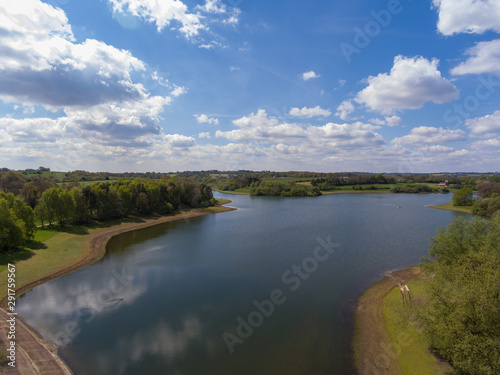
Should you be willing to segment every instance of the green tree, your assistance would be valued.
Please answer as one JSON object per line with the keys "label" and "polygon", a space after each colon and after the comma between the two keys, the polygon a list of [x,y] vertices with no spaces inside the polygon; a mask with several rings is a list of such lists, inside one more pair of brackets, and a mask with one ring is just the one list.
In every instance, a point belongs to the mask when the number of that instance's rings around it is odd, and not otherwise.
{"label": "green tree", "polygon": [[459,190],[455,192],[452,199],[454,207],[455,206],[471,206],[473,203],[473,192],[471,188],[466,187]]}
{"label": "green tree", "polygon": [[500,300],[499,296],[500,274],[500,216],[492,221],[476,218],[470,221],[460,218],[454,221],[445,229],[441,229],[437,237],[433,239],[429,252],[435,261],[425,263],[424,268],[434,277],[429,278],[425,286],[427,297],[420,313],[424,330],[429,338],[432,348],[445,358],[451,362],[458,374],[500,374]]}

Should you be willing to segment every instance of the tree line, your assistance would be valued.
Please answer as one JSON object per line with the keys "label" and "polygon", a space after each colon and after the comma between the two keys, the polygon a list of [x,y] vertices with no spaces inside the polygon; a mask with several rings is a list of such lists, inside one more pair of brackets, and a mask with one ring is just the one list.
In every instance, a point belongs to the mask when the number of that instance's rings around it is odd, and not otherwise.
{"label": "tree line", "polygon": [[279,181],[273,181],[268,180],[264,181],[251,182],[250,186],[250,195],[255,196],[289,197],[294,197],[317,196],[322,195],[318,187],[309,186],[295,183],[295,182],[288,183],[284,183]]}
{"label": "tree line", "polygon": [[124,218],[131,215],[137,215],[141,216],[155,214],[163,215],[172,213],[177,210],[183,208],[207,207],[216,204],[211,188],[192,179],[165,176],[160,180],[138,179],[96,183],[83,188],[75,187],[69,190],[49,182],[32,181],[19,188],[19,194],[0,192],[0,250],[5,251],[21,246],[33,238],[36,228],[35,221],[42,226],[56,224],[62,227],[71,224],[83,224],[96,220],[101,221]]}

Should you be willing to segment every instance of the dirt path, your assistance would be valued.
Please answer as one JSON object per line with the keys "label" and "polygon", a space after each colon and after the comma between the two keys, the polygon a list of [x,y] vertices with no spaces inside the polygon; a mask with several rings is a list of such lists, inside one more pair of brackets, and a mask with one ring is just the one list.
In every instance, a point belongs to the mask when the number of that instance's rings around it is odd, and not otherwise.
{"label": "dirt path", "polygon": [[[0,365],[0,373],[7,375],[39,374],[44,375],[65,375],[73,374],[56,353],[57,348],[53,344],[45,342],[42,337],[16,316],[16,369],[4,364]],[[82,236],[82,241],[86,241],[89,250],[83,258],[59,270],[27,284],[16,290],[17,297],[39,285],[56,278],[60,277],[99,260],[105,255],[107,242],[114,236],[122,233],[173,221],[183,220],[215,213],[231,211],[237,209],[228,207],[218,207],[219,210],[199,209],[170,216],[165,216],[132,223],[123,223],[107,228],[98,229],[90,234]],[[6,320],[10,319],[5,309],[8,299],[4,298],[0,303],[0,347],[5,348],[9,347],[7,336],[9,324]]]}
{"label": "dirt path", "polygon": [[383,280],[373,285],[362,295],[358,301],[358,307],[355,315],[356,323],[354,345],[355,361],[360,375],[397,375],[401,374],[401,370],[395,360],[391,360],[389,364],[382,360],[382,356],[386,358],[384,348],[391,345],[391,340],[386,328],[383,313],[383,303],[384,297],[400,284],[406,284],[409,279],[415,277],[414,267],[404,270],[391,272],[386,274]]}

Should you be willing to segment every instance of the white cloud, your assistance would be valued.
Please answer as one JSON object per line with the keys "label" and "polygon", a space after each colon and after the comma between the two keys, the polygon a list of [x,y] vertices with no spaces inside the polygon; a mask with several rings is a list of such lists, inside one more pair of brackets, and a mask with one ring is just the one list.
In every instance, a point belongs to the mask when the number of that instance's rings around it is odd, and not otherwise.
{"label": "white cloud", "polygon": [[390,127],[400,126],[398,125],[400,125],[402,121],[401,117],[397,116],[392,116],[388,117],[385,117],[386,125]]}
{"label": "white cloud", "polygon": [[354,112],[355,108],[351,100],[345,100],[347,101],[343,101],[337,108],[337,111],[335,115],[344,120],[344,121],[348,119],[349,115],[353,112]]}
{"label": "white cloud", "polygon": [[237,66],[230,66],[230,71],[232,72],[236,71],[240,71],[241,69]]}
{"label": "white cloud", "polygon": [[168,135],[164,135],[163,139],[165,140],[167,144],[173,147],[180,148],[188,148],[193,146],[196,145],[196,140],[192,137],[186,136],[178,134],[166,134]]}
{"label": "white cloud", "polygon": [[299,138],[305,138],[306,134],[303,128],[294,124],[281,123],[277,118],[268,116],[265,110],[259,109],[257,114],[253,113],[249,115],[233,121],[233,124],[240,128],[240,129],[225,132],[221,131],[216,132],[216,138],[225,138],[231,141],[242,142],[247,142],[254,141],[262,143],[273,143],[285,141],[295,141]]}
{"label": "white cloud", "polygon": [[254,113],[232,122],[241,129],[224,132],[220,131],[216,132],[216,137],[225,138],[234,142],[255,142],[259,144],[282,145],[272,150],[287,150],[287,154],[294,150],[301,150],[302,156],[306,154],[315,154],[330,153],[337,149],[357,147],[370,147],[385,144],[383,137],[374,131],[379,127],[359,122],[351,124],[341,124],[329,123],[323,126],[309,126],[305,129],[296,124],[281,123],[276,117],[269,117],[265,111],[261,109],[255,114]]}
{"label": "white cloud", "polygon": [[369,122],[378,125],[383,125],[391,127],[399,126],[400,125],[402,121],[401,117],[397,116],[389,116],[384,118],[384,120],[376,118],[373,118],[369,120]]}
{"label": "white cloud", "polygon": [[473,119],[469,119],[465,121],[465,126],[470,129],[470,135],[473,137],[479,137],[486,138],[493,137],[497,136],[500,132],[500,110],[496,110],[493,114],[478,118]]}
{"label": "white cloud", "polygon": [[[147,89],[142,83],[134,82],[132,77],[136,73],[146,74],[149,68],[145,63],[135,57],[128,51],[119,49],[97,40],[88,39],[81,43],[75,43],[68,21],[63,11],[36,0],[26,0],[20,7],[19,2],[13,1],[2,2],[0,6],[0,22],[4,30],[0,36],[0,42],[4,50],[0,57],[0,100],[21,103],[25,105],[41,105],[52,110],[71,107],[90,107],[107,103],[114,103],[132,100],[141,101],[148,97]],[[154,71],[150,77],[164,86],[169,84]],[[26,13],[20,13],[20,8],[24,9]]]}
{"label": "white cloud", "polygon": [[340,79],[338,82],[339,87],[340,87],[344,86],[347,82],[346,80]]}
{"label": "white cloud", "polygon": [[177,97],[186,93],[187,93],[187,89],[185,87],[181,86],[175,86],[175,88],[174,90],[170,92],[170,95],[174,97]]}
{"label": "white cloud", "polygon": [[392,143],[398,145],[407,145],[411,146],[416,145],[429,145],[446,143],[466,140],[466,133],[459,129],[454,130],[441,128],[420,126],[412,129],[409,134],[401,137],[394,138]]}
{"label": "white cloud", "polygon": [[206,0],[205,4],[201,6],[201,5],[196,6],[196,9],[200,10],[206,13],[211,14],[223,16],[221,20],[222,23],[234,25],[239,22],[239,17],[241,10],[236,7],[232,7],[228,8],[221,0]]}
{"label": "white cloud", "polygon": [[484,140],[480,140],[472,143],[471,148],[475,149],[479,149],[479,150],[487,148],[493,148],[497,150],[497,152],[500,148],[500,137],[496,137],[498,138],[492,138]]}
{"label": "white cloud", "polygon": [[313,71],[309,71],[302,74],[302,79],[305,81],[312,79],[319,78],[320,76]]}
{"label": "white cloud", "polygon": [[202,115],[194,115],[195,119],[196,118],[198,123],[202,124],[203,123],[207,123],[211,125],[217,125],[219,124],[219,120],[216,118],[210,118],[206,115],[204,114],[200,114]]}
{"label": "white cloud", "polygon": [[289,112],[290,115],[297,117],[303,117],[310,118],[318,116],[327,117],[331,115],[332,114],[330,110],[326,110],[319,107],[321,106],[317,106],[313,108],[310,108],[304,107],[301,109],[293,107]]}
{"label": "white cloud", "polygon": [[500,75],[500,39],[490,41],[477,43],[474,47],[468,49],[466,53],[470,56],[466,61],[460,64],[451,70],[451,73],[455,75],[491,73],[495,73]]}
{"label": "white cloud", "polygon": [[198,134],[198,138],[203,139],[203,138],[208,139],[212,138],[211,137],[209,132],[202,132]]}
{"label": "white cloud", "polygon": [[186,38],[192,38],[198,35],[200,29],[206,28],[201,22],[200,16],[189,12],[187,7],[181,0],[151,0],[147,1],[135,0],[107,0],[112,4],[114,12],[123,14],[127,12],[148,22],[155,22],[158,32],[161,32],[164,28],[169,27],[172,21],[180,22],[181,26],[179,29]]}
{"label": "white cloud", "polygon": [[458,89],[449,81],[443,77],[438,69],[439,60],[435,59],[430,61],[422,57],[409,58],[402,56],[396,56],[390,74],[382,73],[375,77],[371,75],[367,80],[369,84],[366,88],[359,92],[355,100],[359,103],[364,104],[371,109],[387,115],[406,109],[418,109],[423,107],[426,102],[432,102],[440,104],[458,99],[459,95]]}
{"label": "white cloud", "polygon": [[497,0],[433,0],[433,5],[437,8],[439,16],[438,25],[438,30],[445,35],[452,35],[460,33],[483,33],[489,29],[500,33],[500,2]]}

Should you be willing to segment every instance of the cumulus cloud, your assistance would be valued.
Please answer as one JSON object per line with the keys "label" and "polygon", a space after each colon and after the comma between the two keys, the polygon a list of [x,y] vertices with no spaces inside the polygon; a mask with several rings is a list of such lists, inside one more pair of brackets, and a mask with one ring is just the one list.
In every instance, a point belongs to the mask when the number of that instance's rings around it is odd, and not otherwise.
{"label": "cumulus cloud", "polygon": [[433,0],[433,4],[439,13],[438,28],[439,32],[445,35],[452,35],[460,33],[483,33],[489,29],[500,33],[500,3],[496,0]]}
{"label": "cumulus cloud", "polygon": [[[41,105],[53,110],[70,107],[89,107],[106,103],[114,103],[132,100],[139,101],[146,99],[149,95],[144,85],[133,80],[134,75],[147,74],[149,69],[145,63],[135,57],[128,51],[116,48],[103,42],[92,39],[88,39],[81,43],[75,43],[71,28],[66,16],[62,10],[36,0],[26,0],[22,4],[13,0],[0,3],[0,20],[3,31],[0,35],[0,42],[3,48],[0,54],[0,99],[29,105]],[[151,78],[165,87],[169,84],[154,71]]]}
{"label": "cumulus cloud", "polygon": [[320,76],[313,71],[309,71],[302,74],[302,79],[305,81],[312,79],[319,78]]}
{"label": "cumulus cloud", "polygon": [[187,93],[187,89],[185,87],[181,86],[175,86],[174,91],[173,89],[170,93],[171,96],[176,97],[177,97],[186,93]]}
{"label": "cumulus cloud", "polygon": [[369,120],[372,123],[378,125],[383,125],[391,127],[399,126],[400,125],[402,121],[401,117],[397,116],[386,116],[384,120],[376,118],[373,118]]}
{"label": "cumulus cloud", "polygon": [[[130,14],[144,21],[156,24],[158,33],[167,28],[174,29],[178,29],[186,38],[191,40],[199,35],[201,30],[210,30],[205,21],[208,15],[211,15],[210,22],[220,21],[222,23],[234,25],[238,23],[241,10],[236,7],[230,7],[230,9],[220,0],[207,0],[204,5],[197,5],[194,12],[190,12],[187,5],[179,0],[151,0],[147,1],[135,0],[108,0],[112,6],[115,17],[119,18],[126,14]],[[210,44],[204,44],[202,48],[212,48],[216,46],[215,41]],[[214,16],[218,18],[213,19]]]}
{"label": "cumulus cloud", "polygon": [[477,43],[473,48],[468,49],[466,53],[470,56],[466,61],[460,64],[451,70],[451,73],[455,75],[475,74],[492,73],[500,75],[500,39]]}
{"label": "cumulus cloud", "polygon": [[301,109],[294,107],[289,112],[290,115],[297,117],[303,117],[310,118],[319,116],[323,117],[327,117],[331,115],[331,111],[323,109],[319,106],[315,106],[317,107],[311,108],[304,107]]}
{"label": "cumulus cloud", "polygon": [[202,115],[194,115],[198,123],[203,124],[203,123],[207,123],[211,125],[217,125],[219,124],[219,120],[216,118],[211,118],[204,114],[200,114]]}
{"label": "cumulus cloud", "polygon": [[458,128],[457,130],[432,127],[421,126],[411,129],[410,134],[400,137],[394,138],[392,143],[398,145],[407,145],[411,146],[416,145],[420,145],[439,144],[466,140],[466,133]]}
{"label": "cumulus cloud", "polygon": [[109,0],[115,13],[129,13],[145,21],[155,23],[158,31],[161,32],[164,28],[169,27],[172,21],[176,21],[181,25],[179,29],[182,34],[187,38],[191,38],[199,34],[199,30],[205,28],[201,21],[200,15],[189,12],[188,8],[181,0],[153,0],[145,2],[138,0]]}
{"label": "cumulus cloud", "polygon": [[338,148],[367,147],[385,144],[383,137],[374,131],[379,127],[359,122],[351,124],[341,124],[329,123],[323,126],[309,126],[305,129],[298,125],[285,123],[274,117],[268,116],[265,110],[260,109],[257,113],[253,113],[232,122],[241,129],[224,132],[220,131],[216,132],[216,137],[225,138],[234,142],[255,142],[261,144],[275,145],[273,151],[284,150],[288,153],[299,150],[304,153],[311,153],[316,154],[332,152]]}
{"label": "cumulus cloud", "polygon": [[255,141],[261,143],[274,143],[284,141],[292,141],[299,138],[304,138],[306,135],[302,127],[295,124],[280,123],[277,118],[268,116],[265,110],[260,109],[257,113],[253,113],[249,115],[233,121],[233,124],[240,128],[235,130],[223,132],[224,131],[216,131],[216,138],[225,138],[231,141],[246,142]]}
{"label": "cumulus cloud", "polygon": [[349,116],[355,109],[354,105],[353,105],[351,100],[346,100],[341,103],[337,108],[336,116],[337,116],[343,120],[347,120]]}
{"label": "cumulus cloud", "polygon": [[439,60],[435,59],[430,61],[422,57],[418,57],[410,58],[402,56],[396,56],[390,73],[382,73],[375,77],[371,75],[367,80],[369,85],[366,88],[359,92],[355,100],[359,103],[364,104],[371,109],[387,115],[406,109],[418,109],[423,107],[426,102],[432,102],[440,104],[458,99],[459,95],[458,89],[449,81],[443,77],[438,69]]}
{"label": "cumulus cloud", "polygon": [[203,138],[208,139],[212,138],[211,137],[209,132],[202,132],[198,134],[198,138],[203,139]]}
{"label": "cumulus cloud", "polygon": [[168,135],[164,135],[163,139],[165,140],[167,144],[177,148],[188,148],[193,146],[196,144],[196,140],[192,137],[178,134],[166,134]]}
{"label": "cumulus cloud", "polygon": [[470,136],[475,137],[488,138],[497,136],[500,132],[500,110],[496,110],[493,114],[473,119],[469,119],[465,121],[465,126],[470,129]]}

